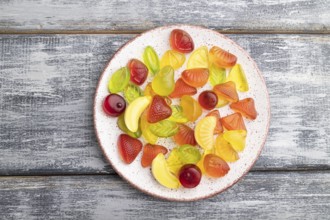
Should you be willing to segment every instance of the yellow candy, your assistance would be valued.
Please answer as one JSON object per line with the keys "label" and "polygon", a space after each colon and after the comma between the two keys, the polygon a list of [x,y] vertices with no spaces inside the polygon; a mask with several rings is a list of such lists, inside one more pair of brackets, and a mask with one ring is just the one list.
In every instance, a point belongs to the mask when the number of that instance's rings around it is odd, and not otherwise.
{"label": "yellow candy", "polygon": [[162,185],[168,188],[174,189],[179,188],[181,184],[180,183],[176,176],[171,173],[167,165],[167,163],[165,159],[165,156],[161,153],[159,153],[153,160],[151,165],[152,173],[155,179]]}
{"label": "yellow candy", "polygon": [[174,75],[174,69],[170,66],[165,66],[157,73],[152,82],[152,90],[156,93],[161,96],[166,96],[170,95],[173,91],[175,86]]}
{"label": "yellow candy", "polygon": [[198,102],[190,96],[186,95],[182,96],[180,104],[183,110],[183,113],[189,121],[193,122],[197,120],[201,115],[202,113],[202,109]]}
{"label": "yellow candy", "polygon": [[239,159],[239,155],[238,154],[232,147],[229,142],[224,139],[223,134],[221,134],[216,138],[215,145],[215,154],[223,159],[228,162],[234,162],[238,160]]}
{"label": "yellow candy", "polygon": [[185,60],[185,55],[179,52],[173,50],[169,50],[167,51],[166,51],[161,59],[160,64],[161,68],[167,66],[167,65],[172,66],[174,70],[178,69],[184,64]]}
{"label": "yellow candy", "polygon": [[151,132],[149,126],[150,128],[150,125],[147,120],[147,111],[146,111],[141,115],[140,124],[140,128],[142,132],[142,136],[145,140],[147,142],[151,144],[156,144],[158,137]]}
{"label": "yellow candy", "polygon": [[214,141],[213,136],[217,121],[217,118],[213,116],[207,116],[199,121],[196,126],[195,128],[194,135],[196,140],[200,147],[201,147],[205,150],[211,150],[214,146]]}
{"label": "yellow candy", "polygon": [[190,56],[188,60],[187,67],[187,69],[202,68],[208,68],[209,64],[208,52],[208,48],[206,46],[202,46],[194,51]]}
{"label": "yellow candy", "polygon": [[234,149],[238,152],[243,151],[245,147],[246,138],[247,134],[246,130],[229,130],[231,131],[226,131],[223,135],[224,139],[229,142]]}
{"label": "yellow candy", "polygon": [[214,154],[214,148],[210,149],[212,150],[205,150],[203,155],[202,156],[201,160],[196,164],[200,169],[203,175],[204,173],[205,175],[204,160],[205,156],[208,154]]}
{"label": "yellow candy", "polygon": [[238,91],[245,92],[249,90],[249,86],[243,69],[241,65],[240,64],[236,64],[230,71],[226,81],[233,81],[235,84]]}

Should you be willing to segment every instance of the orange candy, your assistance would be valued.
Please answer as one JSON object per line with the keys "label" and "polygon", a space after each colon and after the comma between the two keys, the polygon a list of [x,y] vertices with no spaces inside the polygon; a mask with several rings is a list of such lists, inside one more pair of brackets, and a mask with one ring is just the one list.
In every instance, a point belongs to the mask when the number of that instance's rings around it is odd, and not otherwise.
{"label": "orange candy", "polygon": [[225,176],[228,172],[229,172],[230,168],[227,163],[227,162],[222,159],[214,154],[209,154],[205,156],[204,161],[203,163],[206,174],[210,175],[209,176],[217,178]]}
{"label": "orange candy", "polygon": [[146,167],[150,166],[154,158],[160,153],[164,154],[165,155],[168,151],[166,147],[159,145],[146,144],[143,149],[143,154],[141,159],[141,163],[142,167]]}
{"label": "orange candy", "polygon": [[254,100],[251,98],[248,98],[241,100],[237,102],[231,104],[230,107],[231,108],[235,111],[240,113],[247,118],[252,120],[256,119],[257,115],[257,113],[255,107]]}
{"label": "orange candy", "polygon": [[186,83],[180,78],[176,81],[174,90],[169,96],[172,98],[179,98],[183,96],[184,95],[193,95],[197,93],[197,89],[191,86]]}
{"label": "orange candy", "polygon": [[173,137],[174,140],[176,144],[181,145],[188,144],[193,146],[197,144],[194,135],[194,130],[186,125],[184,124],[179,124],[179,129],[178,133],[176,133]]}
{"label": "orange candy", "polygon": [[228,130],[246,130],[246,128],[242,117],[240,113],[234,113],[225,117],[221,118],[221,122],[224,127]]}
{"label": "orange candy", "polygon": [[209,75],[209,70],[206,68],[197,68],[193,69],[188,69],[182,72],[182,78],[184,81],[184,82],[193,87],[195,87],[195,88],[204,86],[208,81]]}
{"label": "orange candy", "polygon": [[214,46],[210,49],[209,53],[211,62],[215,63],[217,66],[226,68],[231,67],[235,65],[237,61],[237,57],[234,55],[224,50],[219,47],[215,46]]}
{"label": "orange candy", "polygon": [[231,82],[233,81],[228,81],[228,82],[216,85],[215,87],[214,85],[213,91],[222,99],[224,99],[230,102],[237,102],[239,98],[237,93],[235,83]]}
{"label": "orange candy", "polygon": [[210,111],[206,116],[206,117],[209,116],[215,116],[217,120],[217,122],[216,126],[214,130],[214,134],[219,134],[223,132],[223,129],[220,118],[220,114],[218,110],[212,110],[214,111]]}

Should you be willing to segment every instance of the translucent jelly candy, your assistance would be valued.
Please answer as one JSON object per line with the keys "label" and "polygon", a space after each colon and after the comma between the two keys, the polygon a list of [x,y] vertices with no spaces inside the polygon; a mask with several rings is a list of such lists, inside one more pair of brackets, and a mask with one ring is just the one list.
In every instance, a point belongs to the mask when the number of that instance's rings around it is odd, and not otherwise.
{"label": "translucent jelly candy", "polygon": [[253,120],[256,119],[257,115],[256,108],[255,110],[254,100],[251,98],[247,98],[242,100],[241,100],[237,102],[231,104],[230,107],[231,108],[235,111],[241,113],[241,114],[249,119]]}
{"label": "translucent jelly candy", "polygon": [[239,156],[237,152],[233,149],[231,145],[228,141],[224,139],[223,134],[221,134],[216,138],[215,145],[215,154],[221,158],[228,162],[234,162],[238,160],[239,158]]}
{"label": "translucent jelly candy", "polygon": [[150,103],[152,98],[149,96],[142,96],[144,97],[139,97],[134,100],[134,101],[130,103],[126,109],[124,119],[125,119],[125,123],[127,127],[130,131],[135,132],[138,130],[139,120],[142,113],[148,106]]}
{"label": "translucent jelly candy", "polygon": [[227,76],[227,81],[233,81],[235,84],[238,91],[245,92],[249,90],[249,86],[243,69],[240,64],[236,64],[231,70],[229,73],[228,78]]}
{"label": "translucent jelly candy", "polygon": [[210,68],[210,73],[209,80],[211,85],[214,86],[218,84],[224,83],[226,80],[226,72],[225,68],[220,67],[216,66],[218,65],[212,64]]}
{"label": "translucent jelly candy", "polygon": [[179,174],[179,180],[183,187],[188,188],[193,188],[199,185],[202,175],[201,171],[198,166],[197,166],[193,164],[186,164],[180,169]]}
{"label": "translucent jelly candy", "polygon": [[210,58],[211,62],[216,64],[217,66],[226,68],[234,66],[236,64],[237,58],[236,56],[224,50],[219,47],[215,46],[213,46],[210,50],[209,55],[210,53]]}
{"label": "translucent jelly candy", "polygon": [[152,164],[152,173],[155,179],[162,185],[168,188],[175,189],[180,187],[180,183],[178,179],[171,173],[167,165],[164,154],[160,153],[153,159]]}
{"label": "translucent jelly candy", "polygon": [[120,92],[124,90],[128,84],[130,79],[130,74],[128,68],[124,67],[123,67],[119,69],[112,75],[108,84],[108,88],[111,94],[112,93],[116,93]]}
{"label": "translucent jelly candy", "polygon": [[193,146],[197,144],[194,135],[194,130],[186,125],[182,124],[179,124],[179,130],[173,137],[175,143],[179,145],[190,144],[188,145],[193,145]]}
{"label": "translucent jelly candy", "polygon": [[174,70],[178,69],[184,64],[185,60],[185,55],[179,52],[173,50],[169,50],[167,51],[166,51],[161,59],[160,64],[160,66],[161,68],[165,66],[172,66]]}
{"label": "translucent jelly candy", "polygon": [[137,86],[133,84],[129,84],[125,89],[124,92],[124,96],[127,102],[130,103],[136,99],[136,98],[141,97],[143,93],[141,89]]}
{"label": "translucent jelly candy", "polygon": [[178,132],[179,129],[177,123],[167,120],[163,120],[156,123],[150,124],[150,131],[155,135],[158,137],[170,137],[174,135]]}
{"label": "translucent jelly candy", "polygon": [[154,95],[151,103],[148,109],[147,118],[148,122],[151,123],[155,123],[159,121],[163,120],[171,116],[172,112],[172,111],[171,107],[167,104],[164,98],[158,95]]}
{"label": "translucent jelly candy", "polygon": [[159,145],[146,144],[143,149],[143,155],[142,153],[141,163],[142,167],[147,167],[151,165],[154,158],[160,153],[164,154],[164,156],[167,152],[168,151],[166,147]]}
{"label": "translucent jelly candy", "polygon": [[204,167],[204,160],[206,155],[210,154],[214,154],[214,148],[210,149],[212,150],[204,150],[204,152],[200,161],[196,164],[200,169],[203,174],[204,174],[206,173]]}
{"label": "translucent jelly candy", "polygon": [[217,121],[216,117],[212,116],[208,116],[200,120],[197,124],[194,132],[195,138],[197,142],[203,149],[208,150],[212,149],[214,145],[214,141],[213,136]]}
{"label": "translucent jelly candy", "polygon": [[220,118],[220,114],[218,110],[212,110],[214,111],[210,111],[206,116],[206,117],[208,116],[212,116],[216,117],[217,121],[216,122],[216,126],[214,130],[214,134],[219,134],[223,132],[223,129]]}
{"label": "translucent jelly candy", "polygon": [[118,150],[119,153],[121,158],[125,163],[129,164],[133,162],[141,150],[142,148],[142,143],[137,139],[133,138],[130,136],[126,134],[121,134],[119,137],[117,142]]}
{"label": "translucent jelly candy", "polygon": [[142,132],[142,136],[145,140],[147,142],[152,144],[156,144],[158,137],[151,132],[150,127],[151,124],[147,122],[147,111],[145,111],[141,116],[140,123],[140,127]]}
{"label": "translucent jelly candy", "polygon": [[200,87],[204,86],[207,82],[209,77],[209,73],[208,69],[202,68],[196,68],[194,69],[188,69],[182,72],[182,78],[184,82],[193,87]]}
{"label": "translucent jelly candy", "polygon": [[190,35],[186,32],[180,29],[173,29],[170,35],[170,45],[172,49],[182,53],[189,53],[193,51],[194,49],[194,43]]}
{"label": "translucent jelly candy", "polygon": [[223,136],[224,139],[229,142],[234,149],[239,152],[244,150],[245,146],[246,138],[247,134],[246,130],[233,130],[229,131],[226,131]]}
{"label": "translucent jelly candy", "polygon": [[216,94],[212,91],[207,90],[205,91],[204,91],[199,95],[198,100],[199,104],[205,109],[210,110],[214,108],[215,108],[218,103],[218,99]]}
{"label": "translucent jelly candy", "polygon": [[143,56],[143,60],[145,64],[148,68],[150,72],[154,75],[157,74],[160,68],[159,58],[157,54],[154,49],[150,46],[147,46],[144,51]]}
{"label": "translucent jelly candy", "polygon": [[230,168],[226,162],[227,161],[225,161],[216,155],[212,154],[209,154],[205,156],[204,161],[203,163],[206,174],[210,175],[209,176],[217,178],[225,176],[228,172],[229,172]]}
{"label": "translucent jelly candy", "polygon": [[202,113],[202,109],[198,102],[190,96],[185,95],[183,96],[182,96],[180,104],[183,110],[184,115],[188,118],[189,121],[193,122],[195,121],[200,117]]}
{"label": "translucent jelly candy", "polygon": [[131,132],[127,127],[124,120],[124,114],[121,114],[118,118],[117,122],[117,126],[120,127],[118,128],[130,136],[134,138],[138,138],[140,137],[142,133],[140,128],[135,132]]}
{"label": "translucent jelly candy", "polygon": [[185,123],[189,121],[187,117],[184,115],[182,107],[179,105],[175,105],[171,106],[172,111],[172,115],[167,119],[174,122],[182,123]]}
{"label": "translucent jelly candy", "polygon": [[128,62],[127,66],[130,71],[130,80],[134,83],[138,85],[142,85],[145,81],[148,75],[148,69],[145,64],[140,61],[137,59],[132,59]]}
{"label": "translucent jelly candy", "polygon": [[173,92],[170,95],[171,98],[179,98],[183,96],[184,95],[191,95],[191,96],[197,93],[197,89],[191,86],[186,83],[180,78],[175,82],[175,87]]}
{"label": "translucent jelly candy", "polygon": [[228,82],[216,85],[215,87],[214,85],[213,91],[222,99],[224,99],[230,102],[237,102],[238,100],[238,95],[236,91],[235,83],[231,82],[233,81],[228,81]]}
{"label": "translucent jelly candy", "polygon": [[174,76],[174,69],[170,66],[166,66],[162,68],[154,78],[152,82],[152,87],[153,91],[159,95],[163,96],[167,96],[173,92],[174,90],[175,85]]}
{"label": "translucent jelly candy", "polygon": [[225,117],[221,118],[221,122],[224,127],[228,130],[246,130],[246,128],[242,117],[240,113],[235,113],[230,115],[229,115]]}
{"label": "translucent jelly candy", "polygon": [[102,108],[103,106],[103,111],[108,115],[114,117],[116,117],[120,115],[125,111],[126,107],[126,103],[125,101],[120,95],[116,94],[110,94],[104,99],[103,103]]}
{"label": "translucent jelly candy", "polygon": [[216,107],[218,108],[226,106],[226,105],[230,102],[224,99],[216,93],[218,97],[218,102]]}
{"label": "translucent jelly candy", "polygon": [[190,56],[187,63],[187,69],[202,68],[208,68],[209,66],[209,62],[208,49],[206,46],[202,46],[194,51]]}
{"label": "translucent jelly candy", "polygon": [[144,95],[147,96],[153,96],[157,94],[153,91],[152,86],[152,84],[149,82],[146,86],[144,90]]}

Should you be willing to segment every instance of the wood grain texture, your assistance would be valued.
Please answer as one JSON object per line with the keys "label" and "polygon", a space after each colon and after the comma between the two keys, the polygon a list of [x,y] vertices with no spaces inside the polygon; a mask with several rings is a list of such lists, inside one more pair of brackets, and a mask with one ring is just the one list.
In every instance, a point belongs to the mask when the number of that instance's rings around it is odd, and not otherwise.
{"label": "wood grain texture", "polygon": [[234,32],[269,32],[329,33],[330,23],[330,16],[329,12],[330,0],[311,1],[307,0],[272,0],[264,1],[258,0],[254,1],[246,0],[242,1],[228,0],[216,1],[202,0],[180,1],[150,1],[146,0],[118,1],[101,0],[97,1],[82,0],[78,1],[68,0],[51,1],[47,0],[6,0],[0,2],[0,33],[31,31],[37,33],[51,32],[90,31],[140,31],[163,25],[182,23],[200,25],[225,31]]}
{"label": "wood grain texture", "polygon": [[[122,44],[131,39],[134,35],[17,35],[1,35],[0,40],[0,140],[0,175],[73,174],[114,173],[104,159],[96,141],[93,128],[92,113],[93,97],[97,81],[107,61]],[[330,38],[324,35],[228,35],[251,54],[263,73],[270,92],[272,118],[269,136],[262,154],[253,169],[258,170],[287,169],[330,169],[330,126],[329,119],[330,101],[329,97],[330,91]]]}
{"label": "wood grain texture", "polygon": [[115,175],[88,176],[18,177],[0,177],[0,214],[5,219],[62,219],[195,219],[328,219],[330,212],[330,172],[302,172],[294,173],[280,172],[278,173],[250,173],[242,181],[223,193],[209,199],[188,203],[170,202],[157,199],[139,192]]}

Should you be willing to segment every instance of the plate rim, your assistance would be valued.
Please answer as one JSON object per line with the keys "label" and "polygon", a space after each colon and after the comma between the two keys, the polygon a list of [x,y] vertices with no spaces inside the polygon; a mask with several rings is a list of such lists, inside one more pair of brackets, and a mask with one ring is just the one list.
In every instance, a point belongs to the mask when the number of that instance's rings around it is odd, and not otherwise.
{"label": "plate rim", "polygon": [[[114,171],[124,180],[136,189],[148,195],[161,199],[169,201],[184,202],[191,202],[205,199],[213,197],[227,190],[233,186],[243,178],[251,169],[259,158],[268,137],[271,118],[271,108],[268,88],[264,78],[256,63],[249,54],[249,53],[234,41],[217,31],[203,26],[183,24],[171,24],[157,27],[147,30],[135,36],[125,43],[118,48],[114,54],[110,57],[100,75],[95,90],[93,101],[93,124],[94,130],[98,144],[102,151],[103,155],[111,166]],[[96,99],[101,81],[106,72],[107,69],[113,60],[121,50],[125,49],[125,47],[136,39],[150,32],[157,30],[176,28],[181,28],[186,27],[190,28],[199,29],[202,31],[210,31],[221,37],[229,41],[239,49],[249,60],[258,74],[266,88],[266,95],[268,107],[267,111],[268,115],[268,121],[267,121],[265,137],[256,155],[257,155],[253,162],[251,164],[243,173],[240,177],[222,189],[218,191],[194,198],[189,199],[181,198],[170,198],[153,193],[142,188],[138,186],[125,177],[113,164],[110,159],[107,155],[105,150],[101,143],[98,130],[96,124]]]}

